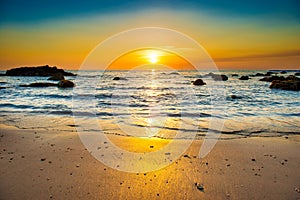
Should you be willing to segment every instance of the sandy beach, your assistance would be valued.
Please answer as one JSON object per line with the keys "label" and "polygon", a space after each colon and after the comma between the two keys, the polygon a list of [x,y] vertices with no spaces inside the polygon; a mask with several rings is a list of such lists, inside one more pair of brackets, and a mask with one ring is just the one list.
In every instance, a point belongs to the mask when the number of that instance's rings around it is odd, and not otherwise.
{"label": "sandy beach", "polygon": [[[299,153],[300,141],[299,135],[292,135],[268,138],[256,137],[239,139],[219,140],[213,150],[203,159],[196,158],[203,140],[195,140],[188,150],[181,157],[172,164],[160,170],[147,173],[128,173],[109,168],[94,158],[84,147],[74,127],[70,127],[63,131],[48,130],[36,128],[22,129],[2,124],[0,141],[1,145],[0,161],[1,167],[0,199],[299,199],[300,161]],[[134,151],[149,151],[149,142],[138,138],[110,135],[110,139],[117,145],[121,144],[122,148]],[[164,139],[154,139],[150,142],[155,148],[165,143]],[[134,149],[136,142],[140,144],[138,149]]]}

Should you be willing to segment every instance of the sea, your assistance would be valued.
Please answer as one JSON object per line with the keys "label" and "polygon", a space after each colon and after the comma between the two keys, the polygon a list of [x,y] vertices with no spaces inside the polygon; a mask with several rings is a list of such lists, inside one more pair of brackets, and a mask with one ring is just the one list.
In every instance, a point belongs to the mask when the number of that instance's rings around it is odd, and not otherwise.
{"label": "sea", "polygon": [[[263,77],[251,76],[257,73],[266,73],[266,71],[243,70],[223,71],[213,73],[228,75],[228,81],[216,81],[205,75],[210,71],[135,70],[131,71],[100,71],[69,71],[79,75],[65,78],[77,84],[75,88],[62,89],[57,87],[34,88],[30,87],[20,87],[20,85],[38,82],[51,82],[46,77],[0,76],[0,86],[4,88],[0,90],[0,124],[19,125],[19,128],[45,127],[46,121],[51,118],[56,119],[54,123],[63,123],[65,118],[74,119],[73,127],[80,127],[82,121],[97,120],[104,133],[109,134],[116,134],[145,137],[172,138],[179,130],[184,137],[184,133],[192,133],[197,137],[203,137],[208,130],[221,135],[223,139],[230,138],[286,136],[292,134],[300,134],[300,92],[274,89],[269,88],[270,82],[258,81]],[[192,82],[200,77],[207,85],[195,86]],[[286,74],[277,74],[284,76],[292,75],[296,72],[288,70]],[[242,76],[250,76],[250,80],[238,80]]]}

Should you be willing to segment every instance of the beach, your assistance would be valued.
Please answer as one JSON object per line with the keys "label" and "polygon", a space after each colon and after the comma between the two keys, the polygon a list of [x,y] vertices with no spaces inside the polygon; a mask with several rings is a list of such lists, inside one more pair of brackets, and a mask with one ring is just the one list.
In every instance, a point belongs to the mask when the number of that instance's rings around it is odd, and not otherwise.
{"label": "beach", "polygon": [[[0,199],[296,199],[300,199],[299,186],[299,153],[300,139],[299,135],[289,135],[274,137],[256,137],[236,139],[220,139],[210,153],[202,159],[198,158],[199,148],[204,140],[194,140],[192,144],[187,151],[183,153],[181,157],[170,165],[160,170],[144,173],[127,173],[108,167],[97,160],[86,150],[79,137],[75,127],[70,126],[72,120],[66,119],[62,125],[46,129],[37,127],[29,128],[18,128],[14,126],[1,124],[1,157],[0,161],[1,167]],[[110,135],[111,140],[117,145],[122,143],[122,148],[135,151],[149,151],[149,142],[139,138],[114,135]],[[165,143],[164,139],[150,139],[150,143],[155,147]],[[140,149],[133,149],[138,142]]]}

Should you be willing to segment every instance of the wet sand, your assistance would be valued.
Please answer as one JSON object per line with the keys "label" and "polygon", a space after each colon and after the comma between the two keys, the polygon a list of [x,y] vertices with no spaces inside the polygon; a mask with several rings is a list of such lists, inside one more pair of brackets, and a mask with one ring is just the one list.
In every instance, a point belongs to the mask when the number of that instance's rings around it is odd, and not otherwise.
{"label": "wet sand", "polygon": [[[256,137],[239,139],[219,140],[213,150],[203,159],[196,158],[203,140],[196,140],[182,156],[182,157],[167,167],[160,170],[146,173],[128,173],[109,168],[91,156],[82,144],[74,127],[67,128],[64,132],[34,128],[22,129],[1,124],[0,129],[0,163],[1,167],[0,174],[0,199],[215,199],[300,199],[300,177],[300,139],[299,135],[265,138]],[[139,148],[145,146],[145,151],[149,151],[149,143],[136,138],[112,135],[109,137],[117,144],[122,144],[122,148],[135,151],[135,144],[139,141]],[[162,144],[164,140],[153,140],[151,144],[155,147]]]}

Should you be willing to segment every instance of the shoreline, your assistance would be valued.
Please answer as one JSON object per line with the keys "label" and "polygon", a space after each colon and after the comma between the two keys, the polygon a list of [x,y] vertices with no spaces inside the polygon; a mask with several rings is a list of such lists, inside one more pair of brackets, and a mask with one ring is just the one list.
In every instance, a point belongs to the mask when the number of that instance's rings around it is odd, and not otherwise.
{"label": "shoreline", "polygon": [[[71,128],[62,132],[58,130],[36,129],[20,129],[2,124],[0,127],[1,131],[1,157],[0,161],[1,167],[0,199],[120,199],[241,199],[296,199],[300,197],[299,188],[300,175],[299,170],[300,165],[299,160],[300,135],[291,135],[287,137],[258,138],[254,137],[230,140],[219,140],[213,150],[203,159],[196,158],[203,140],[195,140],[186,152],[177,160],[167,167],[156,171],[145,173],[128,173],[109,168],[94,158],[85,148],[82,144],[77,133]],[[114,135],[110,135],[116,144],[123,144],[126,149],[134,151],[134,147],[137,141],[135,137],[126,137]],[[149,144],[139,140],[140,151],[149,149]]]}

